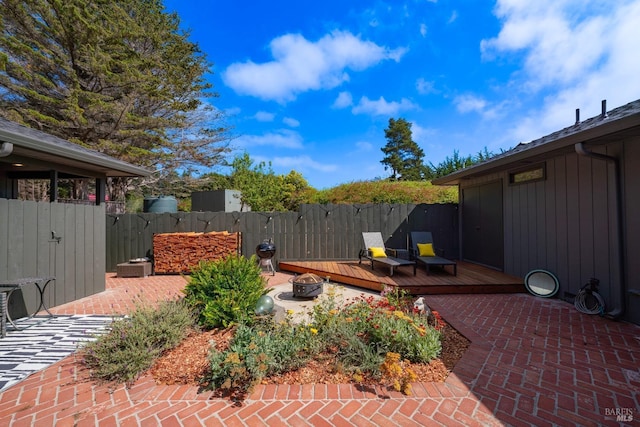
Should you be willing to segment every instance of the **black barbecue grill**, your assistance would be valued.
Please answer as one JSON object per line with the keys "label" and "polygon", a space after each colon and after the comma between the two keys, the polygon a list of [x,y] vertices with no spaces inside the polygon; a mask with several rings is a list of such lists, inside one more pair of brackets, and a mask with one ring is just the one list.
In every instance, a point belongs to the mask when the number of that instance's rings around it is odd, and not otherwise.
{"label": "black barbecue grill", "polygon": [[273,274],[271,275],[275,275],[275,269],[272,262],[272,259],[275,255],[276,251],[276,247],[274,243],[269,239],[265,239],[262,243],[258,244],[256,248],[256,254],[259,258],[260,266],[265,268]]}

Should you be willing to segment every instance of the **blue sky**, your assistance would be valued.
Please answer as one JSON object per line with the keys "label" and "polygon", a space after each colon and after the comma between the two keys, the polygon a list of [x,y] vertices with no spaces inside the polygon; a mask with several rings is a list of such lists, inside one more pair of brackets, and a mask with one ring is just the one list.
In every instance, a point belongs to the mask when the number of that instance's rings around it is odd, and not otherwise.
{"label": "blue sky", "polygon": [[221,97],[211,100],[212,105],[226,114],[226,124],[233,127],[235,155],[247,151],[253,160],[269,162],[278,175],[297,169],[314,188],[322,189],[349,182],[389,177],[382,164],[385,129],[390,118],[404,118],[412,123],[413,138],[425,152],[425,162],[438,164],[457,149],[461,155],[475,154],[484,149],[497,153],[574,124],[576,108],[580,108],[582,120],[600,113],[602,99],[607,99],[608,110],[640,98],[640,0],[488,0],[314,1],[165,0],[166,10],[178,12],[183,29],[190,29],[190,40],[197,43],[213,65],[209,80]]}

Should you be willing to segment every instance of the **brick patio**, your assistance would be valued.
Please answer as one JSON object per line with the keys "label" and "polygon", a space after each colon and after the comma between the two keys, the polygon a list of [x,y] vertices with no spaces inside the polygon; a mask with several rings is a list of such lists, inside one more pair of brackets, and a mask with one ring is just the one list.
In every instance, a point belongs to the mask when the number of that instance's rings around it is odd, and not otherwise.
{"label": "brick patio", "polygon": [[[445,383],[414,383],[414,395],[410,397],[377,389],[363,390],[351,385],[259,386],[241,407],[188,386],[157,386],[149,376],[142,377],[130,390],[120,385],[114,390],[84,380],[71,357],[35,374],[0,394],[0,425],[27,426],[159,426],[260,426],[264,425],[303,426],[363,426],[486,425],[586,426],[617,425],[615,411],[630,413],[634,420],[626,424],[640,426],[640,327],[580,313],[565,302],[538,298],[525,294],[427,296],[428,304],[472,341],[472,345]],[[57,314],[107,314],[124,313],[135,307],[135,301],[154,301],[177,297],[186,282],[179,276],[153,276],[145,278],[119,278],[107,274],[107,291],[54,309]],[[279,273],[274,277],[269,276],[272,285],[286,282],[290,276]]]}

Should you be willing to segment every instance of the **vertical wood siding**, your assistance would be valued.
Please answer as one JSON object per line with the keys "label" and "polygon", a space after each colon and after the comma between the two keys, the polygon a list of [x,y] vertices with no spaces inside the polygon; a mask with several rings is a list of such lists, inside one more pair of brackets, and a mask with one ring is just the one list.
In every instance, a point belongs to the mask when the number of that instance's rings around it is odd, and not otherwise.
{"label": "vertical wood siding", "polygon": [[625,161],[623,169],[625,225],[625,238],[626,253],[624,254],[626,262],[626,283],[629,290],[625,296],[626,302],[626,318],[633,323],[640,325],[640,180],[639,176],[640,168],[640,139],[636,138],[633,142],[624,143],[624,155]]}
{"label": "vertical wood siding", "polygon": [[[534,269],[545,269],[555,273],[561,284],[560,298],[566,292],[574,294],[593,277],[600,279],[601,295],[610,302],[620,283],[620,272],[618,267],[617,228],[614,170],[607,162],[567,153],[549,159],[545,162],[547,177],[542,181],[512,185],[508,184],[508,171],[465,182],[463,188],[491,180],[502,178],[504,185],[504,272],[522,277]],[[621,144],[610,144],[593,150],[605,154],[618,156],[621,149]],[[636,159],[636,170],[640,165]]]}
{"label": "vertical wood siding", "polygon": [[106,271],[116,271],[117,264],[133,258],[153,255],[152,240],[154,234],[187,231],[203,232],[212,231],[242,232],[242,255],[249,257],[255,253],[255,247],[265,239],[272,239],[277,248],[276,259],[297,260],[309,260],[356,259],[362,246],[362,231],[381,231],[389,248],[408,248],[408,232],[415,230],[432,231],[437,245],[443,247],[448,255],[455,258],[458,253],[458,220],[457,205],[368,204],[364,205],[302,205],[298,212],[202,212],[163,214],[149,213],[116,215],[106,214]]}
{"label": "vertical wood siding", "polygon": [[[24,277],[33,277],[56,276],[55,286],[48,287],[44,302],[49,308],[105,290],[105,211],[104,206],[77,205],[0,199],[0,279],[14,279]],[[31,287],[26,287],[22,296],[25,310],[32,310],[36,308],[36,290]],[[58,244],[52,233],[61,238]]]}

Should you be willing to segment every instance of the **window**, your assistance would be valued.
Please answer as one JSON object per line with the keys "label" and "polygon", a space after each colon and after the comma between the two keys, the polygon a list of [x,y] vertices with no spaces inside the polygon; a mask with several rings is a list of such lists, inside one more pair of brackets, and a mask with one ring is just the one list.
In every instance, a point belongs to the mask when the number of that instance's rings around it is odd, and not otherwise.
{"label": "window", "polygon": [[509,184],[519,184],[543,180],[546,178],[545,168],[544,165],[539,165],[532,167],[512,172],[509,173]]}

